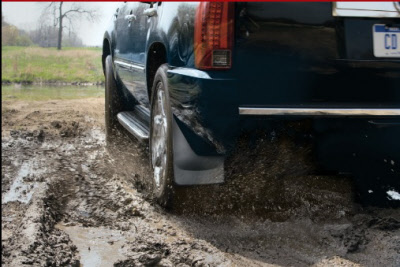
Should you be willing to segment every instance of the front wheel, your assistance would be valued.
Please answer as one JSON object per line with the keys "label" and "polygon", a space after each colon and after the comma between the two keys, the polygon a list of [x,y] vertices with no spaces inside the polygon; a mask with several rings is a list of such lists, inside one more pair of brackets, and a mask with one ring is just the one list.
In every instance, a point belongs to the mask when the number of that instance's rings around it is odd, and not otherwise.
{"label": "front wheel", "polygon": [[118,84],[114,76],[113,69],[112,59],[111,55],[107,55],[105,62],[105,118],[106,138],[107,142],[111,142],[119,126],[119,123],[117,118],[117,114],[122,111],[123,107],[122,106],[122,98]]}
{"label": "front wheel", "polygon": [[167,207],[171,207],[172,203],[172,198],[174,193],[173,170],[173,152],[172,129],[172,114],[169,100],[169,96],[167,78],[166,74],[168,69],[167,64],[165,64],[160,66],[156,73],[152,89],[150,136],[149,140],[150,144],[150,157],[151,167],[153,171],[153,193],[158,203],[162,206]]}

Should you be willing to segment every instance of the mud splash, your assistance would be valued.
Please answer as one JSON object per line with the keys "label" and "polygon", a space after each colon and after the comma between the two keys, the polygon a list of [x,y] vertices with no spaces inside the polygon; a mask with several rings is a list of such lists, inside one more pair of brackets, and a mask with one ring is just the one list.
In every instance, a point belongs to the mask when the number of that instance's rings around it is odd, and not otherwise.
{"label": "mud splash", "polygon": [[[2,263],[7,266],[21,266],[27,264],[35,266],[282,266],[400,266],[400,210],[363,208],[353,202],[351,182],[345,177],[315,175],[307,160],[308,152],[307,146],[294,146],[279,140],[278,134],[272,134],[247,150],[248,143],[242,143],[241,154],[228,160],[227,184],[222,185],[179,188],[177,208],[168,212],[155,205],[148,191],[151,181],[148,148],[128,137],[121,131],[114,144],[106,145],[104,139],[103,110],[104,102],[93,99],[42,103],[31,102],[5,103],[2,108],[7,110],[2,121],[2,174],[3,196],[8,202],[2,204]],[[32,185],[30,200],[20,197],[26,185]]]}
{"label": "mud splash", "polygon": [[387,195],[393,200],[400,200],[400,194],[397,192],[393,190],[389,190],[388,192],[387,190]]}

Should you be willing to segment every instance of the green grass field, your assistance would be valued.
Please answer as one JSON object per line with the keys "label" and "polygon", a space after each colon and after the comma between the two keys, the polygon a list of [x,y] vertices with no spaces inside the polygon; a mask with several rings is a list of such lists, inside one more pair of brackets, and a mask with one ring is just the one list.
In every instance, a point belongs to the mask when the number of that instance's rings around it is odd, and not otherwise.
{"label": "green grass field", "polygon": [[104,98],[104,86],[78,86],[70,85],[60,86],[38,85],[32,85],[28,84],[24,85],[13,84],[11,85],[2,85],[1,90],[1,95],[2,101],[39,101],[56,100],[54,99],[63,100],[73,99],[94,98]]}
{"label": "green grass field", "polygon": [[64,48],[60,52],[55,48],[25,47],[20,47],[2,46],[2,82],[12,82],[19,83],[23,82],[32,83],[48,83],[55,82],[72,83],[77,82],[82,83],[86,82],[91,83],[95,83],[104,81],[101,63],[101,48]]}

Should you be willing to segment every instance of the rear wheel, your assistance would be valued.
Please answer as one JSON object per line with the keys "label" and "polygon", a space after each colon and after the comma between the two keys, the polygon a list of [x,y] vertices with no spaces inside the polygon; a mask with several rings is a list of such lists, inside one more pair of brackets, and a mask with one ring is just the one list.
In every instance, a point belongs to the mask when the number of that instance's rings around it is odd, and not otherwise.
{"label": "rear wheel", "polygon": [[172,198],[174,193],[173,170],[173,153],[172,130],[172,115],[169,100],[168,84],[166,74],[168,68],[166,64],[160,66],[156,73],[152,90],[151,113],[150,136],[150,157],[151,167],[153,171],[153,192],[155,197],[160,205],[166,207],[171,207],[172,203]]}
{"label": "rear wheel", "polygon": [[117,118],[117,114],[122,111],[122,97],[121,97],[117,82],[114,76],[113,70],[112,59],[111,55],[107,55],[105,62],[105,117],[106,139],[108,142],[112,140],[116,133],[119,126],[119,123]]}

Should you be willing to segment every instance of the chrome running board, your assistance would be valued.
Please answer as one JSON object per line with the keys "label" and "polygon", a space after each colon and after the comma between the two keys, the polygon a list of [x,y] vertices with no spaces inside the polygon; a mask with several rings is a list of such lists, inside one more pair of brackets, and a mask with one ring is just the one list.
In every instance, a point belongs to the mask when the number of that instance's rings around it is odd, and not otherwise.
{"label": "chrome running board", "polygon": [[120,124],[139,140],[142,141],[147,141],[149,138],[150,128],[149,130],[150,120],[150,111],[146,108],[139,105],[135,107],[134,111],[126,111],[118,113],[117,117]]}

